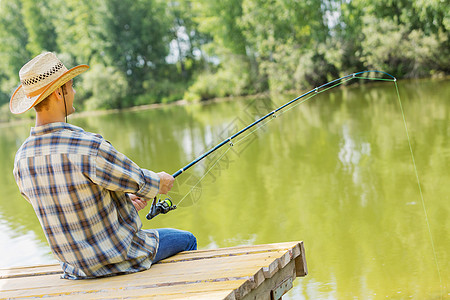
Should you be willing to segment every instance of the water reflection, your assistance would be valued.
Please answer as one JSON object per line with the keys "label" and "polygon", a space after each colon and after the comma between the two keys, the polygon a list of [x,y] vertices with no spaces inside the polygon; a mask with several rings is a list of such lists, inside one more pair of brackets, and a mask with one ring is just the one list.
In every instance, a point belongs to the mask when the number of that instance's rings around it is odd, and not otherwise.
{"label": "water reflection", "polygon": [[24,266],[24,259],[28,265],[52,263],[58,263],[50,254],[46,243],[41,240],[39,236],[37,236],[35,232],[22,227],[18,227],[10,228],[11,224],[9,224],[4,221],[0,221],[0,241],[7,242],[7,246],[2,246],[0,249],[0,257],[5,258],[1,260],[0,268],[5,268],[17,266]]}
{"label": "water reflection", "polygon": [[368,161],[370,160],[371,152],[370,143],[361,141],[355,141],[349,131],[350,131],[348,124],[344,124],[342,128],[342,139],[338,156],[339,159],[343,165],[345,171],[352,175],[353,184],[360,187],[360,202],[361,206],[365,206],[367,203],[369,194],[373,194],[376,190],[370,183],[368,185],[364,180],[364,169],[368,168]]}
{"label": "water reflection", "polygon": [[[283,115],[233,147],[203,180],[190,198],[186,198],[179,209],[148,222],[144,217],[147,211],[140,213],[145,227],[174,227],[189,230],[197,234],[200,248],[211,248],[299,240],[305,241],[309,275],[297,281],[289,299],[408,298],[420,299],[439,296],[440,286],[407,142],[394,88],[390,82],[358,87],[349,87],[318,96]],[[101,134],[117,148],[142,166],[158,171],[163,170],[173,173],[210,147],[262,114],[260,109],[273,104],[262,99],[247,100],[104,115],[70,120],[74,124]],[[400,90],[411,136],[441,271],[445,293],[448,293],[450,277],[449,252],[450,242],[449,199],[450,195],[449,104],[450,86],[447,81],[400,82]],[[11,171],[15,151],[29,134],[29,126],[15,126],[1,129],[0,138],[0,186],[3,193],[0,199],[1,265],[45,263],[51,260],[46,241],[32,208],[18,193]],[[179,177],[176,193],[172,194],[175,203],[181,200],[215,160],[207,160]],[[274,102],[280,104],[290,99],[278,97]],[[226,147],[214,157],[222,156]]]}

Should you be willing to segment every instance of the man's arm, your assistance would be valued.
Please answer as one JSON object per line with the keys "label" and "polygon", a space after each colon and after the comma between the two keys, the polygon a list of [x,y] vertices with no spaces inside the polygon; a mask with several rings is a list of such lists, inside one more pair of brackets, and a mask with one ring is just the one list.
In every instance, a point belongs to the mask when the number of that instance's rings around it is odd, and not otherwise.
{"label": "man's arm", "polygon": [[168,186],[167,179],[164,179],[162,183],[159,174],[146,169],[142,169],[123,154],[117,151],[112,145],[105,141],[103,141],[100,146],[91,171],[90,177],[93,182],[109,190],[131,193],[143,198],[152,199],[160,192],[160,185],[163,193]]}

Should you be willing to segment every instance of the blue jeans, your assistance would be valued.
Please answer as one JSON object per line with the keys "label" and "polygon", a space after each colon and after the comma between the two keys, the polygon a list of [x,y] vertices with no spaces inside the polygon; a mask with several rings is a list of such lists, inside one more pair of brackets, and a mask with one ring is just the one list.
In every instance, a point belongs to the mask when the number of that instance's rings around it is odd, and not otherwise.
{"label": "blue jeans", "polygon": [[183,251],[196,250],[197,248],[197,241],[194,235],[190,232],[176,229],[168,228],[155,229],[159,232],[159,246],[155,257],[152,263],[156,263],[161,260],[167,258],[176,254]]}

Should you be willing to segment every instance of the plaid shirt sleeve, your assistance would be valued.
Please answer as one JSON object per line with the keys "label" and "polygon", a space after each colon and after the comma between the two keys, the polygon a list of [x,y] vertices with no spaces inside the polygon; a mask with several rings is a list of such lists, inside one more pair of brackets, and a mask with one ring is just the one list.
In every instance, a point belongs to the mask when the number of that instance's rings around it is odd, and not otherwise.
{"label": "plaid shirt sleeve", "polygon": [[104,140],[99,147],[97,157],[96,157],[91,176],[91,180],[96,184],[110,190],[131,193],[144,198],[151,199],[158,195],[160,178],[156,173],[146,169],[141,169],[132,161],[123,154],[117,151],[111,144]]}

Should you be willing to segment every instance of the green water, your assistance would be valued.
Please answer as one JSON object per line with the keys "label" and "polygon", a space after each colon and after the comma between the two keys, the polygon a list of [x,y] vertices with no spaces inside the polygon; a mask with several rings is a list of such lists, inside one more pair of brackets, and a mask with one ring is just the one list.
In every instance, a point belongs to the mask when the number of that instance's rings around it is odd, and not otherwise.
{"label": "green water", "polygon": [[[177,178],[172,198],[176,204],[194,186],[193,192],[181,202],[179,209],[149,221],[145,220],[146,209],[141,215],[145,228],[174,227],[191,231],[197,236],[200,248],[210,248],[300,240],[304,241],[309,272],[307,277],[298,279],[286,299],[437,299],[449,297],[450,289],[450,204],[450,82],[446,80],[400,81],[399,86],[405,112],[441,276],[440,281],[395,89],[392,82],[382,82],[333,90],[320,95],[276,118],[256,133],[234,145],[196,187],[196,182],[215,161],[210,159]],[[286,96],[275,96],[270,99],[259,98],[201,105],[167,107],[162,109],[110,114],[93,117],[68,119],[71,123],[101,134],[119,150],[127,155],[142,167],[173,173],[208,148],[290,98]],[[13,159],[16,150],[28,135],[31,124],[0,128],[0,145],[0,245],[0,268],[22,265],[53,262],[45,237],[30,205],[20,196],[12,175]]]}

